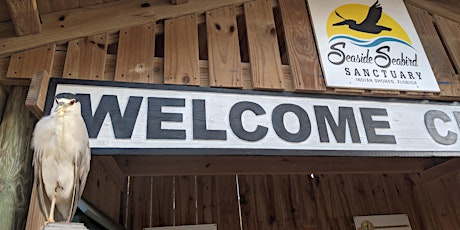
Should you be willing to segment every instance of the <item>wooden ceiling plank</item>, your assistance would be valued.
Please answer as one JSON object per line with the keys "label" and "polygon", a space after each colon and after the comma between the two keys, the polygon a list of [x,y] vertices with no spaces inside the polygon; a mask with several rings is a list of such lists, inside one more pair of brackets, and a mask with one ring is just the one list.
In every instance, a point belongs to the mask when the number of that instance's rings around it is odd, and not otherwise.
{"label": "wooden ceiling plank", "polygon": [[209,10],[230,5],[239,5],[249,0],[210,0],[194,1],[187,4],[183,4],[172,7],[168,2],[160,1],[154,1],[146,5],[144,0],[135,0],[131,1],[116,1],[87,7],[41,15],[42,23],[42,30],[40,33],[22,37],[18,37],[13,33],[7,33],[4,28],[10,26],[9,22],[0,23],[0,31],[5,31],[0,36],[0,57],[19,51],[33,48],[45,44],[53,42],[61,42],[106,32],[114,32],[124,28],[148,23],[168,18],[172,18],[195,13],[200,14]]}
{"label": "wooden ceiling plank", "polygon": [[22,36],[39,33],[41,30],[41,25],[37,5],[36,0],[7,0],[7,3],[13,24],[17,35]]}
{"label": "wooden ceiling plank", "polygon": [[163,175],[220,175],[243,174],[293,174],[320,173],[324,174],[349,173],[394,173],[421,172],[435,164],[435,160],[431,158],[427,158],[367,157],[303,157],[289,156],[285,157],[271,156],[141,156],[126,155],[122,156],[114,156],[114,158],[125,175],[130,176]]}

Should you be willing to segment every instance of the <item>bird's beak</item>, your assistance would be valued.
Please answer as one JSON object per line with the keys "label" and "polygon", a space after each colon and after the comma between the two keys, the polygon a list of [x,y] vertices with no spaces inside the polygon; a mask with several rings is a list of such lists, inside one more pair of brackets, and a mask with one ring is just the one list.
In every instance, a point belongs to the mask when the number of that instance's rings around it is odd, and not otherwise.
{"label": "bird's beak", "polygon": [[346,21],[341,21],[343,22],[340,22],[333,24],[333,26],[346,25]]}
{"label": "bird's beak", "polygon": [[58,112],[61,108],[65,106],[65,103],[63,102],[58,102],[58,103],[55,109],[54,108],[54,112]]}

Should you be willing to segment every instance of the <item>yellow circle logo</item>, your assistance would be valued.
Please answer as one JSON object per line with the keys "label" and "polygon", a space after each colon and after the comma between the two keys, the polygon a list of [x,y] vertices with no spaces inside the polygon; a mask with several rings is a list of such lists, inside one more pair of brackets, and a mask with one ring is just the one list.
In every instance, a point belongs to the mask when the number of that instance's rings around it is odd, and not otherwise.
{"label": "yellow circle logo", "polygon": [[368,6],[359,4],[349,4],[340,6],[330,13],[327,22],[327,35],[332,40],[335,38],[347,38],[351,40],[356,44],[362,46],[374,46],[386,41],[393,41],[403,43],[412,47],[412,43],[409,37],[403,28],[391,17],[382,11],[383,10],[377,0],[372,6]]}

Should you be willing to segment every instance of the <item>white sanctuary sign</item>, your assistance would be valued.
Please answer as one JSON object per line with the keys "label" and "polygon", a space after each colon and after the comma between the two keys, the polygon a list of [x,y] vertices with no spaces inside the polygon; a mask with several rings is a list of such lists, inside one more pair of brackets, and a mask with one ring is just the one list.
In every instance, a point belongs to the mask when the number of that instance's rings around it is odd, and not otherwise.
{"label": "white sanctuary sign", "polygon": [[439,92],[439,88],[425,52],[405,6],[403,0],[387,0],[379,2],[378,0],[330,0],[326,2],[319,0],[308,0],[309,7],[313,24],[321,62],[327,86],[334,87],[399,90],[406,91],[418,91]]}
{"label": "white sanctuary sign", "polygon": [[77,94],[82,105],[82,113],[88,129],[92,149],[94,154],[159,154],[170,153],[193,154],[227,154],[240,155],[249,154],[280,155],[344,155],[419,156],[460,156],[460,108],[457,103],[440,103],[403,100],[324,96],[289,93],[264,92],[179,86],[51,79],[46,108],[50,110],[55,94],[65,92]]}

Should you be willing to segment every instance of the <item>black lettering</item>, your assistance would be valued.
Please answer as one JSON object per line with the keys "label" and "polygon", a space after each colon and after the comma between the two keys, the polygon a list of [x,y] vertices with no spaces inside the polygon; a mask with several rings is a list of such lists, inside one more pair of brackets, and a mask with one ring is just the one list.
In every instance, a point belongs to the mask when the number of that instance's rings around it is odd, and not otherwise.
{"label": "black lettering", "polygon": [[339,49],[338,46],[342,46],[342,48],[345,48],[345,44],[344,42],[340,42],[332,45],[331,45],[330,49],[335,51],[333,51],[329,52],[328,56],[328,60],[333,64],[338,65],[343,64],[345,61],[345,56],[344,52]]}
{"label": "black lettering", "polygon": [[391,63],[391,59],[389,55],[382,51],[385,50],[388,52],[390,51],[390,47],[388,46],[383,46],[379,48],[375,51],[380,55],[376,55],[374,59],[377,66],[382,67],[380,68],[385,68],[389,67]]}
{"label": "black lettering", "polygon": [[225,130],[208,130],[206,126],[206,115],[205,100],[201,100],[196,99],[192,100],[193,106],[193,139],[214,140],[225,140],[227,139],[226,132]]}
{"label": "black lettering", "polygon": [[115,138],[131,138],[132,134],[143,98],[130,96],[123,117],[121,114],[120,108],[117,96],[113,95],[103,95],[93,116],[91,102],[89,94],[77,94],[78,97],[81,103],[82,116],[86,124],[88,132],[89,138],[97,138],[105,118],[108,113],[112,122],[112,126]]}
{"label": "black lettering", "polygon": [[[433,139],[435,141],[440,144],[445,145],[451,145],[456,143],[457,139],[457,135],[456,133],[449,130],[445,136],[441,135],[438,131],[435,125],[435,119],[439,119],[445,123],[450,122],[451,120],[447,114],[441,111],[437,110],[431,110],[427,112],[426,112],[424,116],[424,121],[428,132]],[[459,118],[458,114],[455,114],[455,115],[457,122]]]}
{"label": "black lettering", "polygon": [[147,123],[147,139],[176,139],[183,140],[186,138],[186,134],[185,130],[180,130],[162,129],[160,124],[164,121],[171,122],[183,122],[183,114],[179,113],[162,113],[162,107],[166,106],[181,107],[185,107],[185,99],[171,98],[163,98],[149,97],[148,100]]}
{"label": "black lettering", "polygon": [[390,128],[390,125],[388,121],[379,121],[373,120],[372,116],[388,116],[386,109],[376,108],[360,108],[360,110],[365,130],[367,137],[368,143],[394,144],[396,144],[396,138],[392,135],[376,135],[376,128]]}
{"label": "black lettering", "polygon": [[244,129],[242,122],[242,116],[243,112],[248,111],[252,111],[256,116],[262,115],[266,113],[264,109],[259,105],[255,103],[251,102],[243,101],[245,102],[239,102],[232,106],[230,111],[229,118],[230,126],[234,134],[243,140],[250,141],[256,141],[260,140],[265,137],[268,131],[268,128],[260,125],[258,125],[255,131],[250,132]]}
{"label": "black lettering", "polygon": [[335,121],[328,107],[326,106],[314,106],[315,113],[321,142],[329,142],[329,136],[327,131],[326,120],[331,129],[338,143],[345,143],[346,135],[346,126],[348,125],[352,140],[353,143],[361,143],[354,113],[353,108],[349,107],[339,107],[339,120],[338,125]]}
{"label": "black lettering", "polygon": [[[307,112],[300,107],[296,105],[290,104],[281,104],[274,108],[272,115],[272,121],[273,127],[278,136],[284,140],[290,142],[301,142],[305,140],[310,136],[311,132],[311,124]],[[284,116],[287,112],[291,112],[295,114],[299,120],[299,131],[296,133],[290,133],[286,128],[284,122]]]}

